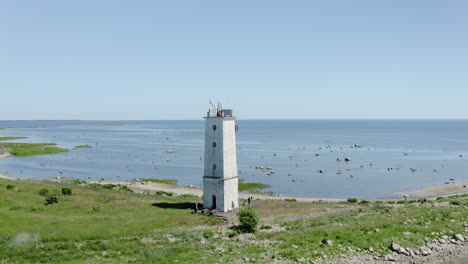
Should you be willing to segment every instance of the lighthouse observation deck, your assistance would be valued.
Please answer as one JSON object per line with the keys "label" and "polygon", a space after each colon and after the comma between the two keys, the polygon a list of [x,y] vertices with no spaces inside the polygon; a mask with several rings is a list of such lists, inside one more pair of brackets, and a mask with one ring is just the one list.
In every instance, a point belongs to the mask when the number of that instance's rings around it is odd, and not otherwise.
{"label": "lighthouse observation deck", "polygon": [[212,118],[229,117],[233,117],[232,113],[232,109],[223,109],[220,108],[216,109],[210,109],[208,110],[206,118]]}

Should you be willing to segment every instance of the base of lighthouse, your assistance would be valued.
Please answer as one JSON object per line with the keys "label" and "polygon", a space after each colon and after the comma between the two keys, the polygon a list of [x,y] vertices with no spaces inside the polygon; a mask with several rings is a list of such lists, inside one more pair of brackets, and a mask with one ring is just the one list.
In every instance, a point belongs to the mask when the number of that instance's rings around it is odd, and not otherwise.
{"label": "base of lighthouse", "polygon": [[211,177],[205,176],[203,179],[203,207],[209,209],[215,209],[221,212],[226,212],[231,211],[239,206],[238,203],[238,177],[227,178]]}

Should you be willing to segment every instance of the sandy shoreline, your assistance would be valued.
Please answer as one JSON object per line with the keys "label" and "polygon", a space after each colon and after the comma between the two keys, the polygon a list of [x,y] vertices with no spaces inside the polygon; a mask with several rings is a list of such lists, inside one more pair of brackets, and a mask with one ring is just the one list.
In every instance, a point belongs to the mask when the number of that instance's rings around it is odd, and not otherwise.
{"label": "sandy shoreline", "polygon": [[4,154],[0,154],[0,160],[6,158],[10,157],[12,155],[9,153],[2,153]]}
{"label": "sandy shoreline", "polygon": [[[426,198],[432,199],[441,196],[445,196],[468,193],[468,183],[451,183],[453,184],[448,184],[433,186],[415,190],[395,193],[397,196],[389,198],[365,198],[370,201],[380,200],[384,201],[393,200],[401,200],[405,195],[409,195],[409,199]],[[188,194],[201,197],[203,193],[202,189],[194,187],[187,187],[170,185],[158,183],[135,181],[122,181],[118,182],[108,181],[88,181],[89,183],[112,184],[119,184],[127,186],[131,189],[138,193],[148,192],[153,193],[160,191],[169,192],[178,195]],[[294,199],[303,202],[317,202],[321,201],[328,202],[340,202],[345,201],[348,199],[336,198],[304,197],[288,196],[276,195],[243,193],[239,193],[239,199],[246,199],[249,197],[253,197],[253,199],[268,200],[277,200]],[[19,180],[21,179],[5,175],[0,173],[0,179],[15,180]],[[59,181],[62,179],[47,179],[51,181]]]}

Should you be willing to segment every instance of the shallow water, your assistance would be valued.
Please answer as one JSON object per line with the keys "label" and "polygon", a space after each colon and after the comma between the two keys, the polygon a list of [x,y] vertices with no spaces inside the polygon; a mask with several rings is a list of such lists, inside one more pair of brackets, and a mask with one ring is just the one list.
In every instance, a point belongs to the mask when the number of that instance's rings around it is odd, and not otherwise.
{"label": "shallow water", "polygon": [[[355,197],[390,197],[395,192],[442,184],[452,178],[457,182],[468,182],[468,120],[238,120],[239,130],[237,134],[239,176],[247,182],[260,182],[270,184],[271,188],[264,190],[287,195],[310,197],[336,197],[340,198]],[[201,187],[203,172],[204,125],[203,120],[191,121],[0,121],[0,127],[14,127],[0,131],[0,136],[28,136],[28,140],[17,140],[13,142],[56,142],[59,146],[72,149],[76,145],[88,144],[94,147],[90,149],[74,149],[69,152],[52,155],[8,158],[0,161],[0,172],[7,171],[9,175],[24,178],[49,178],[57,176],[84,179],[126,180],[136,178],[162,178],[177,179],[180,185],[193,185]],[[270,166],[276,172],[268,177],[267,171],[257,170],[255,166]],[[337,162],[337,158],[351,158],[350,162]],[[174,149],[174,154],[165,154],[164,150]],[[415,168],[416,172],[411,172],[410,168]],[[336,174],[337,170],[341,170],[342,174]],[[356,144],[363,147],[350,147]]]}

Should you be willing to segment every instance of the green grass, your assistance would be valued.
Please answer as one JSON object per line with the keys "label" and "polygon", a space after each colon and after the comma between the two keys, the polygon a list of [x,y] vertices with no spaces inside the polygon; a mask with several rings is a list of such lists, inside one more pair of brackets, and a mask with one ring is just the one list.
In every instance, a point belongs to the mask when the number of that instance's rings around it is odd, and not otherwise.
{"label": "green grass", "polygon": [[[10,181],[0,180],[0,217],[2,224],[0,231],[0,237],[11,237],[11,239],[0,239],[0,259],[5,260],[9,263],[84,263],[88,262],[97,263],[153,263],[168,257],[171,263],[178,254],[186,255],[180,263],[186,263],[191,255],[182,250],[189,252],[192,246],[191,242],[202,237],[203,230],[187,231],[179,231],[180,228],[189,228],[195,226],[209,226],[221,224],[219,220],[201,215],[193,215],[191,209],[177,209],[178,204],[194,203],[193,199],[157,197],[103,189],[97,190],[81,186],[65,185],[54,183],[15,181],[15,189],[5,191]],[[39,190],[46,188],[53,192],[58,192],[64,185],[73,189],[73,196],[60,196],[58,203],[44,206],[44,197],[39,195]],[[39,246],[32,242],[21,244],[15,243],[15,239],[21,232],[40,238]],[[170,234],[179,242],[171,244],[167,243],[166,234]],[[155,243],[144,243],[140,241],[144,238],[153,239]],[[108,255],[100,260],[95,255],[101,256],[104,250]],[[201,258],[207,251],[194,254]]]}
{"label": "green grass", "polygon": [[238,187],[239,191],[252,190],[265,189],[271,187],[271,186],[266,184],[260,183],[249,183],[239,182]]}
{"label": "green grass", "polygon": [[57,147],[51,147],[56,145],[56,143],[1,143],[0,148],[8,149],[11,154],[15,156],[28,156],[48,154],[54,154],[68,151],[68,149],[61,148]]}
{"label": "green grass", "polygon": [[73,148],[92,148],[92,146],[90,145],[78,145]]}
{"label": "green grass", "polygon": [[142,179],[144,180],[140,180],[144,182],[159,183],[169,185],[173,185],[173,186],[177,185],[177,180],[169,179]]}
{"label": "green grass", "polygon": [[23,139],[27,139],[27,137],[0,137],[0,141],[10,140]]}
{"label": "green grass", "polygon": [[[444,235],[467,234],[463,225],[468,216],[468,211],[464,205],[468,200],[467,196],[450,196],[440,206],[432,206],[433,201],[395,205],[367,203],[315,203],[257,200],[251,205],[260,217],[261,230],[243,239],[237,239],[243,235],[222,227],[225,223],[202,214],[192,214],[194,203],[201,203],[201,198],[185,197],[167,197],[119,191],[119,185],[113,185],[72,185],[69,180],[61,183],[37,181],[16,181],[0,180],[0,238],[0,259],[7,263],[214,263],[236,263],[244,257],[255,258],[257,263],[270,263],[281,256],[283,263],[293,263],[302,256],[313,260],[326,256],[336,256],[340,254],[349,254],[346,247],[363,251],[373,246],[377,254],[388,254],[390,243],[395,242],[404,247],[416,247],[423,244],[425,238],[438,238]],[[44,205],[45,198],[38,193],[44,188],[59,195],[58,203]],[[60,189],[64,187],[72,189],[72,195],[61,195]],[[321,243],[327,240],[333,240],[332,246]],[[404,236],[402,232],[411,232],[412,236]]]}
{"label": "green grass", "polygon": [[[291,260],[301,257],[310,258],[316,258],[324,254],[329,255],[347,254],[346,247],[363,250],[373,247],[377,251],[384,254],[389,253],[390,243],[395,242],[405,247],[423,246],[425,237],[434,238],[439,236],[432,234],[435,232],[451,236],[449,229],[455,233],[465,234],[463,226],[463,219],[468,216],[467,210],[448,207],[433,208],[428,206],[407,206],[403,208],[377,208],[362,207],[358,210],[343,214],[305,221],[292,222],[283,224],[287,231],[277,234],[262,234],[257,237],[261,239],[267,239],[283,242],[276,247],[278,255]],[[322,244],[323,240],[333,240],[335,245],[331,246]],[[402,232],[412,232],[412,236],[403,236]],[[411,223],[403,224],[407,219],[414,219]],[[450,219],[454,219],[456,223],[450,223]],[[293,249],[292,245],[297,245],[298,249]]]}

